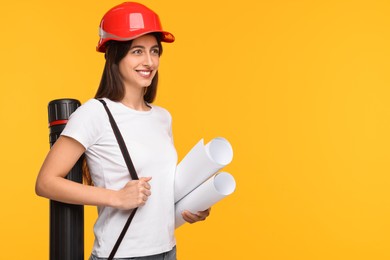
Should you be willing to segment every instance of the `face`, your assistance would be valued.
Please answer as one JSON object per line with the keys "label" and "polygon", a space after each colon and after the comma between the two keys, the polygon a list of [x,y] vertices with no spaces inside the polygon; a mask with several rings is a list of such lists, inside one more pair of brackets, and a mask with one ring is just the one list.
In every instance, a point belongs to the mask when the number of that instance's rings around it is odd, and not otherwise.
{"label": "face", "polygon": [[126,89],[130,88],[144,91],[143,87],[147,87],[151,84],[152,80],[156,73],[159,65],[159,61],[160,51],[156,38],[152,35],[145,35],[137,38],[133,40],[130,48],[127,54],[119,63],[119,72],[122,78],[125,88]]}

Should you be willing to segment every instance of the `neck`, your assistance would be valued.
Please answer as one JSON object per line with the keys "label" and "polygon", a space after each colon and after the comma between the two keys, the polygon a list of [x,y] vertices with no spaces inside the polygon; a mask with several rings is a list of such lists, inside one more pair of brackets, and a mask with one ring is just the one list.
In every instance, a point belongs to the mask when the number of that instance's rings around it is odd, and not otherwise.
{"label": "neck", "polygon": [[150,107],[147,106],[145,102],[143,97],[144,95],[144,89],[139,89],[142,90],[138,92],[136,91],[130,91],[132,92],[126,91],[124,98],[121,101],[121,103],[130,108],[136,110],[142,111],[146,111],[150,110]]}

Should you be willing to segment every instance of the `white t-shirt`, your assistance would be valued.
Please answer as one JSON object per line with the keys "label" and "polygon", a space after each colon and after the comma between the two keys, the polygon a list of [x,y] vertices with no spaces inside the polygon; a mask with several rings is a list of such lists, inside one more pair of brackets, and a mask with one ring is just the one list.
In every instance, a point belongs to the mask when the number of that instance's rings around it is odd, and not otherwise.
{"label": "white t-shirt", "polygon": [[[171,116],[168,111],[160,107],[152,105],[151,111],[137,111],[129,108],[119,102],[115,102],[104,98],[120,130],[135,168],[139,177],[153,177],[150,182],[152,194],[145,205],[139,208],[117,252],[115,257],[136,257],[162,253],[170,250],[175,246],[174,229],[174,177],[177,161],[177,154],[172,140],[171,123]],[[101,102],[95,99],[91,99],[75,111],[71,116],[62,134],[73,138],[82,144],[86,150],[85,154],[93,182],[95,186],[116,190],[123,188],[127,182],[131,180],[129,173],[109,121],[108,116]],[[92,253],[99,257],[108,257],[131,211],[117,209],[109,207],[98,207],[98,218],[94,226],[95,240]]]}

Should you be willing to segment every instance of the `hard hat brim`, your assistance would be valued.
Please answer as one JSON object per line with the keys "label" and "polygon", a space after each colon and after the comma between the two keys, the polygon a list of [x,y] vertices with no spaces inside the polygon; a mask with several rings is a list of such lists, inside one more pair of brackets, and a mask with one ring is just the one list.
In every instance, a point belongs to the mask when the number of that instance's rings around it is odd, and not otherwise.
{"label": "hard hat brim", "polygon": [[145,35],[153,33],[158,33],[162,36],[160,38],[161,42],[171,43],[175,41],[175,39],[174,35],[166,31],[158,31],[155,30],[151,31],[147,31],[140,33],[133,37],[125,38],[117,36],[111,34],[101,39],[101,40],[96,48],[97,51],[100,52],[105,53],[106,51],[106,43],[109,41],[130,41],[142,36]]}

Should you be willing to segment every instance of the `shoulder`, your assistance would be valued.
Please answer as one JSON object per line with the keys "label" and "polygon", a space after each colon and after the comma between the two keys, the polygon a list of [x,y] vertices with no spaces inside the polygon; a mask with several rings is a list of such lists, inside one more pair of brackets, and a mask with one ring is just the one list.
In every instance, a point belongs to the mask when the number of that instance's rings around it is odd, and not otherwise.
{"label": "shoulder", "polygon": [[87,118],[85,119],[99,117],[99,115],[105,115],[105,112],[101,113],[101,111],[103,112],[104,108],[102,103],[96,99],[90,99],[79,107],[76,110],[70,117],[71,120],[73,117],[82,118]]}
{"label": "shoulder", "polygon": [[96,99],[89,99],[89,100],[80,106],[80,107],[75,111],[80,110],[84,112],[89,112],[99,110],[104,110],[103,104],[98,100]]}
{"label": "shoulder", "polygon": [[71,115],[62,133],[62,135],[68,136],[80,142],[86,149],[93,144],[103,135],[107,128],[105,127],[108,123],[107,115],[101,102],[95,99],[90,99],[78,108]]}
{"label": "shoulder", "polygon": [[160,106],[149,104],[151,106],[155,113],[156,113],[164,117],[171,118],[171,116],[170,112],[166,109]]}
{"label": "shoulder", "polygon": [[93,125],[100,125],[100,122],[104,122],[107,117],[106,113],[104,109],[103,104],[99,101],[95,99],[91,99],[86,102],[76,109],[76,111],[71,114],[68,123],[75,124],[79,124],[77,125],[81,126],[85,125],[87,127]]}

